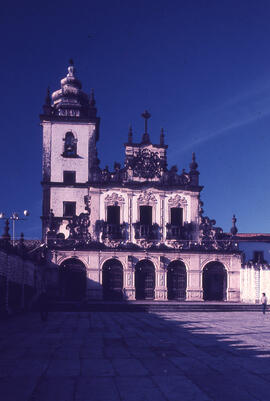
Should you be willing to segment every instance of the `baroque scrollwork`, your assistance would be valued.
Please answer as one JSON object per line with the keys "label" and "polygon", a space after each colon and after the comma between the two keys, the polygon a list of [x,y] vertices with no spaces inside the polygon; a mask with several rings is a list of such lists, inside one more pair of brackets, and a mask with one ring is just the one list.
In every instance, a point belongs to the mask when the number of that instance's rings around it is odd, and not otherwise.
{"label": "baroque scrollwork", "polygon": [[125,203],[124,197],[121,195],[114,192],[111,194],[106,196],[105,198],[105,202],[108,206],[109,205],[115,206],[120,205]]}
{"label": "baroque scrollwork", "polygon": [[144,149],[140,149],[136,155],[132,158],[128,159],[126,163],[126,167],[132,169],[134,177],[144,178],[147,179],[160,178],[165,167],[165,161],[159,157],[159,154],[150,150],[146,148]]}
{"label": "baroque scrollwork", "polygon": [[187,206],[187,202],[186,198],[182,197],[178,194],[173,197],[170,197],[168,201],[168,202],[169,207],[180,207]]}
{"label": "baroque scrollwork", "polygon": [[152,191],[144,191],[138,198],[138,204],[141,205],[152,205],[157,203],[157,200],[155,196]]}
{"label": "baroque scrollwork", "polygon": [[80,240],[86,243],[87,243],[91,240],[91,236],[89,232],[89,228],[90,224],[89,215],[88,213],[82,213],[78,216],[75,216],[71,219],[70,220],[68,225],[66,226],[69,231],[69,235],[68,239]]}

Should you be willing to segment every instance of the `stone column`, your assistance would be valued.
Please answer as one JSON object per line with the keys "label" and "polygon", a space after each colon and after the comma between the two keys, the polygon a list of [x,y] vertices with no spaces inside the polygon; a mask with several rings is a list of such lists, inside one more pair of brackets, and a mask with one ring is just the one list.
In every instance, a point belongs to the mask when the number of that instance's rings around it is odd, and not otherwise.
{"label": "stone column", "polygon": [[88,257],[88,266],[89,266],[86,270],[86,281],[87,279],[86,288],[86,295],[87,299],[102,299],[103,297],[102,278],[102,270],[100,264],[101,264],[100,259],[100,252],[95,252],[97,253],[92,252]]}
{"label": "stone column", "polygon": [[156,272],[156,277],[155,296],[155,300],[167,300],[167,273],[168,259],[164,256],[160,256],[159,258],[157,271]]}
{"label": "stone column", "polygon": [[161,237],[161,242],[165,242],[166,238],[166,232],[165,215],[165,195],[163,194],[161,195],[160,196],[160,227],[161,233],[160,231]]}
{"label": "stone column", "polygon": [[124,288],[123,290],[124,294],[124,298],[128,300],[135,300],[135,261],[133,256],[128,254],[126,263],[127,267],[124,272]]}
{"label": "stone column", "polygon": [[133,242],[134,238],[133,231],[133,224],[132,226],[133,220],[133,212],[132,214],[133,206],[133,194],[132,192],[127,194],[128,196],[128,221],[129,227],[128,236],[128,240],[131,242]]}
{"label": "stone column", "polygon": [[201,267],[201,263],[199,254],[192,254],[194,255],[190,255],[190,265],[188,270],[187,268],[187,300],[190,301],[203,301],[202,275]]}

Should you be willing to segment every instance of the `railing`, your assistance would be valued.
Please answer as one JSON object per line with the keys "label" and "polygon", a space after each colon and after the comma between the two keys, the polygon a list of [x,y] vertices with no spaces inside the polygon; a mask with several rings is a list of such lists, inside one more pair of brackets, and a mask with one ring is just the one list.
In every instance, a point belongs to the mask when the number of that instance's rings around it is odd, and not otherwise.
{"label": "railing", "polygon": [[138,239],[157,239],[157,229],[155,225],[150,225],[138,223],[135,223],[134,228],[135,226],[135,238]]}
{"label": "railing", "polygon": [[103,228],[103,238],[118,239],[123,239],[122,226],[121,224],[114,224],[106,223],[105,221]]}
{"label": "railing", "polygon": [[179,225],[175,225],[167,224],[167,230],[166,239],[184,239],[183,227]]}

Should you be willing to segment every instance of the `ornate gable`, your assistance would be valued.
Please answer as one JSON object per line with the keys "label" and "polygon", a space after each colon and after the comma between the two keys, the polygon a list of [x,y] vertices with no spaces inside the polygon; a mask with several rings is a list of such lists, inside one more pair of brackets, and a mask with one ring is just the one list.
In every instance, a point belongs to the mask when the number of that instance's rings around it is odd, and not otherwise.
{"label": "ornate gable", "polygon": [[186,198],[182,197],[178,194],[173,197],[169,198],[168,203],[169,206],[172,207],[182,207],[187,205],[187,202]]}
{"label": "ornate gable", "polygon": [[105,202],[108,206],[109,205],[115,206],[120,205],[125,203],[124,197],[121,195],[114,192],[111,194],[106,196],[105,198]]}

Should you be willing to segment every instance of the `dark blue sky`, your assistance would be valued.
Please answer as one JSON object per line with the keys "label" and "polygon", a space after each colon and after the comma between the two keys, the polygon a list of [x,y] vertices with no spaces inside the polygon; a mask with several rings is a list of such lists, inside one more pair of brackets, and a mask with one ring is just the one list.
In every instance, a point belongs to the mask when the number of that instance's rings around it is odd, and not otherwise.
{"label": "dark blue sky", "polygon": [[[0,26],[1,58],[0,68],[1,84],[1,147],[0,167],[2,187],[0,209],[8,215],[14,211],[21,213],[26,207],[32,213],[27,222],[17,223],[16,232],[24,231],[28,238],[40,238],[41,192],[41,131],[39,117],[48,84],[54,90],[60,88],[60,79],[65,76],[69,58],[73,57],[78,76],[87,92],[94,87],[101,126],[98,148],[102,166],[106,164],[112,167],[115,160],[122,162],[129,123],[133,125],[134,137],[140,139],[143,131],[142,113],[146,108],[153,114],[148,126],[152,141],[158,141],[161,126],[165,130],[169,164],[188,169],[192,151],[196,152],[200,173],[200,183],[206,187],[202,193],[205,213],[226,230],[230,230],[232,213],[237,215],[239,232],[270,232],[269,187],[270,112],[270,2],[265,0],[187,1],[112,1],[66,1],[52,2],[12,2],[1,5]],[[3,221],[0,226],[3,231]]]}

